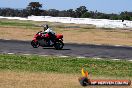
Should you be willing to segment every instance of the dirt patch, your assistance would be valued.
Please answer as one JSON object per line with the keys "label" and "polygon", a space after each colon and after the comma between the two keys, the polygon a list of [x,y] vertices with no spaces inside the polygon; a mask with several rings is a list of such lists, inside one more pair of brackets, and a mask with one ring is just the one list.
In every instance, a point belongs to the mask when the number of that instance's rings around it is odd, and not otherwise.
{"label": "dirt patch", "polygon": [[25,29],[27,30],[23,29],[15,28],[16,27],[12,28],[10,28],[6,27],[8,28],[2,27],[0,29],[0,39],[8,39],[21,40],[31,40],[34,34],[34,33],[38,32],[34,30]]}
{"label": "dirt patch", "polygon": [[28,72],[23,73],[9,72],[0,72],[0,88],[65,88],[63,87],[68,88],[80,88],[80,86],[78,82],[78,77],[75,75],[68,75],[62,74],[46,73],[26,73]]}
{"label": "dirt patch", "polygon": [[[77,43],[94,44],[99,44],[116,45],[125,45],[132,46],[132,31],[126,30],[118,30],[110,29],[112,30],[96,29],[83,29],[79,28],[76,30],[75,28],[71,29],[70,27],[70,29],[66,28],[62,29],[57,28],[56,30],[53,30],[57,32],[55,33],[63,34],[64,36],[64,42],[67,43]],[[32,40],[33,37],[35,33],[36,33],[41,30],[42,30],[41,28],[36,30],[29,29],[25,29],[13,27],[0,27],[0,39],[5,39],[22,40]]]}
{"label": "dirt patch", "polygon": [[[81,88],[83,87],[79,84],[78,79],[79,75],[73,74],[65,74],[49,73],[37,73],[21,72],[13,72],[4,71],[0,72],[0,88]],[[96,88],[128,88],[132,87],[132,86],[124,86],[126,87],[122,86],[96,86]],[[88,88],[95,88],[95,86],[91,86]],[[100,78],[107,79],[103,77],[98,77],[99,78]],[[95,78],[97,79],[97,77],[96,77],[92,77]]]}

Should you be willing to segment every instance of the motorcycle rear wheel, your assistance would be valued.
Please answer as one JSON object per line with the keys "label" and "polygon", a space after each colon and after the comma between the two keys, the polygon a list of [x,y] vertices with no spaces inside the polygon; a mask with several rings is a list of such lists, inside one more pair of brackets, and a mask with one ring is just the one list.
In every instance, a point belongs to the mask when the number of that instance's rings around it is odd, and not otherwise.
{"label": "motorcycle rear wheel", "polygon": [[63,48],[64,44],[60,39],[59,41],[57,41],[54,45],[55,49],[57,50],[61,50]]}

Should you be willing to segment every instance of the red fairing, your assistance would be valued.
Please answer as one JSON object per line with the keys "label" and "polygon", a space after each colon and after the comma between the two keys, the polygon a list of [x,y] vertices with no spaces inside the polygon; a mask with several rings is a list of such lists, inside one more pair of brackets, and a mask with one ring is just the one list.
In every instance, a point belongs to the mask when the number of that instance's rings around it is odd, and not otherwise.
{"label": "red fairing", "polygon": [[42,34],[40,32],[39,34],[35,34],[33,40],[36,41],[38,41],[36,39],[39,35],[41,38]]}
{"label": "red fairing", "polygon": [[[50,35],[48,33],[43,36],[42,33],[37,33],[36,36],[35,34],[33,39],[36,43],[37,39],[35,39],[39,37],[40,38],[45,37],[46,38],[50,38]],[[63,39],[63,35],[59,34],[56,34],[56,39]]]}
{"label": "red fairing", "polygon": [[48,38],[51,36],[47,33],[46,35],[45,33],[45,37]]}
{"label": "red fairing", "polygon": [[38,35],[39,34],[36,34],[33,39],[35,42],[37,41],[36,38]]}
{"label": "red fairing", "polygon": [[56,37],[58,39],[62,39],[63,37],[63,35],[59,34],[57,34]]}

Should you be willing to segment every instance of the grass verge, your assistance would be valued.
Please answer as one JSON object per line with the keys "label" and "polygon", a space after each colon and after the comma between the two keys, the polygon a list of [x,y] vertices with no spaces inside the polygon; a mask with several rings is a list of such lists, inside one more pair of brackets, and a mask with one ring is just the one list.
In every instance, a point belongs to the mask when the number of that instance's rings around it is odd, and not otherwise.
{"label": "grass verge", "polygon": [[87,70],[95,76],[104,76],[125,77],[132,77],[132,62],[124,61],[125,60],[121,61],[101,60],[97,60],[89,58],[82,59],[78,59],[74,57],[64,58],[49,56],[50,57],[45,57],[33,55],[32,56],[14,55],[9,55],[1,54],[0,57],[0,70],[2,71],[6,70],[13,71],[20,71],[37,72],[50,72],[61,73],[76,74],[80,74],[80,72],[82,65],[86,65],[85,68]]}
{"label": "grass verge", "polygon": [[13,20],[2,19],[1,21],[0,19],[0,27],[14,27],[28,29],[37,29],[39,27],[35,27],[37,26],[33,23],[29,21],[25,21]]}

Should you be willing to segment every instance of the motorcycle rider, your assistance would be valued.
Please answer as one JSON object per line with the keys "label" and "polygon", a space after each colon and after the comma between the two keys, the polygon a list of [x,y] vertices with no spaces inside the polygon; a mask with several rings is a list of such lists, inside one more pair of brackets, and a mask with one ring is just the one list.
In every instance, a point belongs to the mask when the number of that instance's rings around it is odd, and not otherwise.
{"label": "motorcycle rider", "polygon": [[54,31],[50,28],[49,27],[47,24],[45,25],[43,25],[43,32],[45,35],[47,32],[50,36],[50,44],[51,46],[54,42],[55,36],[55,32],[52,32]]}

